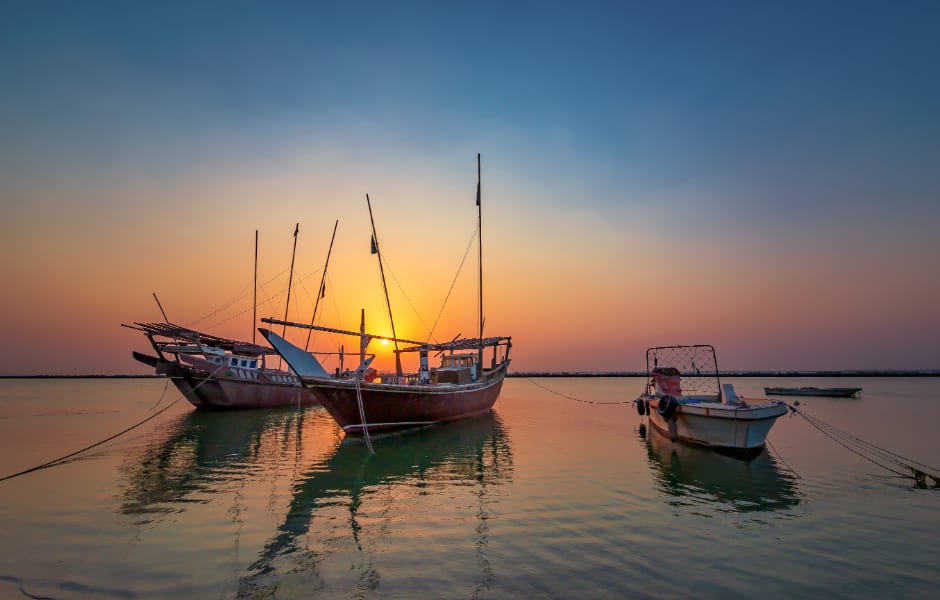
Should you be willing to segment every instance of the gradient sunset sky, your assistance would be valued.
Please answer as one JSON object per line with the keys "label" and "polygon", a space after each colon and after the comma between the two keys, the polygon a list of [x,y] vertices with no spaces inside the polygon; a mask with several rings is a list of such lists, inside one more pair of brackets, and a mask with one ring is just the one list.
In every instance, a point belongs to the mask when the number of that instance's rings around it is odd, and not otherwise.
{"label": "gradient sunset sky", "polygon": [[[388,333],[376,260],[370,254],[366,192],[372,200],[399,336],[423,340],[440,313],[435,339],[476,335],[476,246],[472,247],[443,313],[440,309],[475,231],[476,152],[482,153],[486,334],[513,336],[514,370],[642,370],[648,345],[713,343],[723,369],[936,369],[940,358],[940,2],[356,2],[2,2],[0,8],[0,231],[2,374],[146,373],[130,352],[149,348],[142,335],[119,324],[162,319],[150,293],[156,291],[173,322],[250,340],[254,231],[260,230],[260,316],[282,316],[294,224],[301,223],[290,318],[308,322],[334,220],[340,219],[320,324],[355,329],[364,307],[369,330]],[[337,339],[321,337],[321,349],[335,350]]]}

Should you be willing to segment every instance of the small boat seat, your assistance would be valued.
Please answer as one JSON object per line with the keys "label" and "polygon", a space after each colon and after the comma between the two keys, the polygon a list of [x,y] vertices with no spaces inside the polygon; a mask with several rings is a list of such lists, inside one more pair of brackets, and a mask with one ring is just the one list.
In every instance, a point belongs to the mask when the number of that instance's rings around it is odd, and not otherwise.
{"label": "small boat seat", "polygon": [[729,383],[722,383],[722,390],[725,403],[731,405],[740,405],[744,404],[743,400],[739,397],[734,389],[733,384]]}

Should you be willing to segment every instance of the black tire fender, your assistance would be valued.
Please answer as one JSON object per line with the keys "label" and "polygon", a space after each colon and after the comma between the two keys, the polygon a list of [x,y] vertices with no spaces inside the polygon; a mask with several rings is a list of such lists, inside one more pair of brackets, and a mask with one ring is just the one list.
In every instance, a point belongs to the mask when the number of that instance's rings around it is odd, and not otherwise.
{"label": "black tire fender", "polygon": [[665,395],[659,399],[657,410],[658,414],[666,421],[670,420],[673,416],[678,408],[678,401],[673,395]]}

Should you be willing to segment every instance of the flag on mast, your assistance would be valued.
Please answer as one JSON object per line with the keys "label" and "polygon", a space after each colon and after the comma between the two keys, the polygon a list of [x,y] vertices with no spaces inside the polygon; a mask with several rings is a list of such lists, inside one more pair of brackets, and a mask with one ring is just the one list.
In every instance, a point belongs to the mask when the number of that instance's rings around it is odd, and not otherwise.
{"label": "flag on mast", "polygon": [[377,254],[378,252],[377,244],[374,235],[371,238],[371,254]]}

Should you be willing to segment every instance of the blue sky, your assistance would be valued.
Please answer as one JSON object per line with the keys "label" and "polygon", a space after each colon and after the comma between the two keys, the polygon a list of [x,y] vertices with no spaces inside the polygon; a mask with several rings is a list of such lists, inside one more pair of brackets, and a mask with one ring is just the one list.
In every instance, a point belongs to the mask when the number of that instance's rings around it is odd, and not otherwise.
{"label": "blue sky", "polygon": [[[96,218],[109,216],[108,228],[137,221],[143,211],[122,188],[144,188],[177,209],[183,182],[212,176],[313,183],[318,176],[343,173],[348,187],[324,187],[322,194],[374,187],[394,173],[402,180],[396,206],[407,206],[405,184],[427,178],[445,190],[469,184],[463,158],[484,152],[488,190],[545,222],[546,232],[565,232],[565,222],[606,233],[571,237],[566,256],[595,262],[603,252],[621,253],[620,263],[649,263],[662,254],[655,240],[681,238],[682,243],[664,252],[674,264],[724,270],[723,281],[773,268],[781,285],[820,285],[827,275],[853,292],[849,304],[864,305],[855,326],[861,327],[879,313],[886,332],[892,318],[909,319],[917,355],[940,359],[931,335],[940,332],[940,317],[923,304],[940,298],[937,274],[940,165],[940,3],[910,2],[668,2],[358,3],[354,6],[311,3],[3,2],[0,23],[0,169],[11,231],[40,233],[51,214],[68,214],[93,229]],[[883,359],[866,356],[866,366],[905,363],[900,340]],[[615,240],[616,234],[655,242],[638,256]],[[539,228],[521,221],[514,225],[525,245],[538,244]],[[880,284],[915,303],[869,299]]]}

